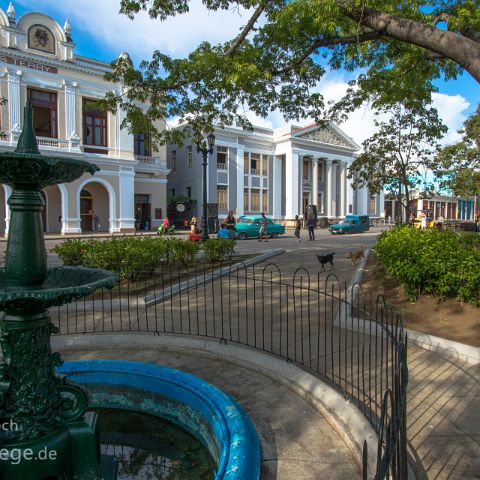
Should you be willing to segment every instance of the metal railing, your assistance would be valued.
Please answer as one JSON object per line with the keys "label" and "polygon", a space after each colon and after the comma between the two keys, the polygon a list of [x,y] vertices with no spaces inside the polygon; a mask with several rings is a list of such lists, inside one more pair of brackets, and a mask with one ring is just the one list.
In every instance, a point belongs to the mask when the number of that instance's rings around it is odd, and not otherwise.
{"label": "metal railing", "polygon": [[302,268],[284,275],[275,263],[260,267],[237,264],[214,270],[197,264],[191,267],[174,268],[165,264],[154,272],[134,274],[131,279],[123,280],[112,290],[102,289],[78,302],[52,309],[51,318],[61,334],[85,334],[99,332],[142,332],[191,335],[218,339],[223,342],[231,342],[255,348],[297,364],[311,373],[331,382],[356,404],[378,434],[376,465],[367,465],[368,452],[365,442],[363,454],[363,478],[386,479],[407,479],[406,430],[406,395],[408,379],[406,337],[400,316],[389,310],[381,296],[374,300],[367,297],[358,284],[348,288],[333,275],[313,274]]}

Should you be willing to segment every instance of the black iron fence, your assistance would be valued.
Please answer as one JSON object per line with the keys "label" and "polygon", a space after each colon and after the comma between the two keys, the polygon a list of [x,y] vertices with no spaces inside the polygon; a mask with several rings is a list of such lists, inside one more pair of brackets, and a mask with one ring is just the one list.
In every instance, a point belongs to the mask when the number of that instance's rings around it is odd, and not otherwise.
{"label": "black iron fence", "polygon": [[[349,287],[340,284],[336,276],[327,273],[312,275],[302,268],[287,274],[274,264],[259,267],[237,264],[214,270],[201,265],[176,269],[170,266],[122,281],[112,290],[102,289],[80,301],[52,310],[51,315],[61,334],[83,334],[101,332],[145,332],[202,336],[249,346],[298,364],[310,372],[328,380],[355,402],[378,434],[377,464],[374,468],[376,480],[387,478],[407,479],[406,432],[406,394],[408,379],[406,337],[400,317],[387,308],[382,296],[371,300],[358,285]],[[367,447],[365,442],[363,456],[363,477],[367,478]]]}

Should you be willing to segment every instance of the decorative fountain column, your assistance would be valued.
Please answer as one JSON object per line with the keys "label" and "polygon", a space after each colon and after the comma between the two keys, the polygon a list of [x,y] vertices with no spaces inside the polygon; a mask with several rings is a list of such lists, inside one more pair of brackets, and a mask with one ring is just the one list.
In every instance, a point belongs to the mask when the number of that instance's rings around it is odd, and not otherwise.
{"label": "decorative fountain column", "polygon": [[0,153],[0,182],[12,186],[13,192],[8,202],[11,210],[11,216],[4,270],[0,270],[0,341],[3,357],[0,373],[0,478],[7,480],[90,480],[115,478],[115,464],[109,461],[101,462],[99,450],[98,431],[95,413],[86,413],[87,397],[82,388],[70,383],[64,378],[54,373],[54,367],[63,364],[59,354],[51,352],[50,337],[57,329],[50,321],[47,309],[81,298],[101,287],[112,287],[117,279],[113,273],[102,270],[76,267],[61,267],[48,269],[41,214],[44,204],[40,191],[47,186],[74,181],[86,172],[93,174],[98,170],[97,166],[81,160],[40,155],[33,127],[31,106],[26,104],[24,127],[15,151]]}

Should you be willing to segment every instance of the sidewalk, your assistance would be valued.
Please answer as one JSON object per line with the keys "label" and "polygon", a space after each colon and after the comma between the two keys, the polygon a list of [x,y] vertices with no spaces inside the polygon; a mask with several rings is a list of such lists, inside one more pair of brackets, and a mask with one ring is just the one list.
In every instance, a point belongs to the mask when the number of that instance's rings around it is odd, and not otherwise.
{"label": "sidewalk", "polygon": [[[407,407],[407,423],[409,443],[409,451],[418,479],[432,479],[469,480],[480,479],[480,366],[472,366],[437,352],[432,352],[410,344],[408,348],[410,377],[409,386],[409,401]],[[272,259],[273,263],[280,265],[285,278],[292,277],[298,268],[305,268],[313,276],[321,270],[315,254],[335,252],[335,268],[332,272],[336,274],[340,280],[349,282],[357,268],[344,258],[347,251],[355,250],[360,245],[367,247],[375,242],[375,232],[367,235],[332,236],[326,232],[318,232],[316,242],[310,242],[303,240],[299,243],[289,236],[268,242],[245,241],[237,243],[236,251],[254,253],[263,251],[270,248],[286,248],[286,253]],[[169,308],[175,313],[179,313],[178,305],[172,304]],[[217,325],[217,329],[231,326],[223,321]],[[322,280],[331,272],[322,272]],[[143,329],[143,323],[139,324],[139,330]],[[132,319],[137,313],[132,310]],[[184,302],[184,308],[188,308],[188,303]],[[184,332],[190,325],[185,324]],[[270,318],[267,310],[265,318]],[[263,266],[258,265],[259,272]],[[196,321],[192,318],[193,327]]]}
{"label": "sidewalk", "polygon": [[62,351],[63,360],[100,359],[120,359],[160,364],[188,372],[198,376],[215,385],[236,399],[248,413],[254,424],[261,441],[262,455],[262,480],[310,480],[327,479],[350,480],[360,479],[360,472],[342,439],[337,435],[325,418],[308,403],[293,392],[263,374],[209,355],[172,349],[155,350],[147,347],[141,350],[118,346],[110,350],[102,348],[101,352],[88,349]]}

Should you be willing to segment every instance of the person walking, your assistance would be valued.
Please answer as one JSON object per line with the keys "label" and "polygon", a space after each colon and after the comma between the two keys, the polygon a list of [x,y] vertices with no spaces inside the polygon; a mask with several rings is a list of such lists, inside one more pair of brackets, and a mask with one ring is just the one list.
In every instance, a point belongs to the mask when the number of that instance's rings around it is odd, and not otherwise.
{"label": "person walking", "polygon": [[229,238],[235,238],[235,230],[236,220],[232,210],[229,210],[227,217],[224,218],[223,224],[229,233]]}
{"label": "person walking", "polygon": [[259,235],[259,241],[262,241],[262,235],[263,237],[264,235],[266,243],[268,241],[267,234],[267,219],[264,212],[261,212],[260,226]]}
{"label": "person walking", "polygon": [[299,242],[300,242],[300,238],[301,222],[298,215],[296,215],[295,218],[295,227],[294,234],[298,241]]}
{"label": "person walking", "polygon": [[310,241],[315,240],[314,229],[316,225],[316,220],[314,216],[315,215],[310,215],[307,220],[307,223],[306,223],[308,231]]}

